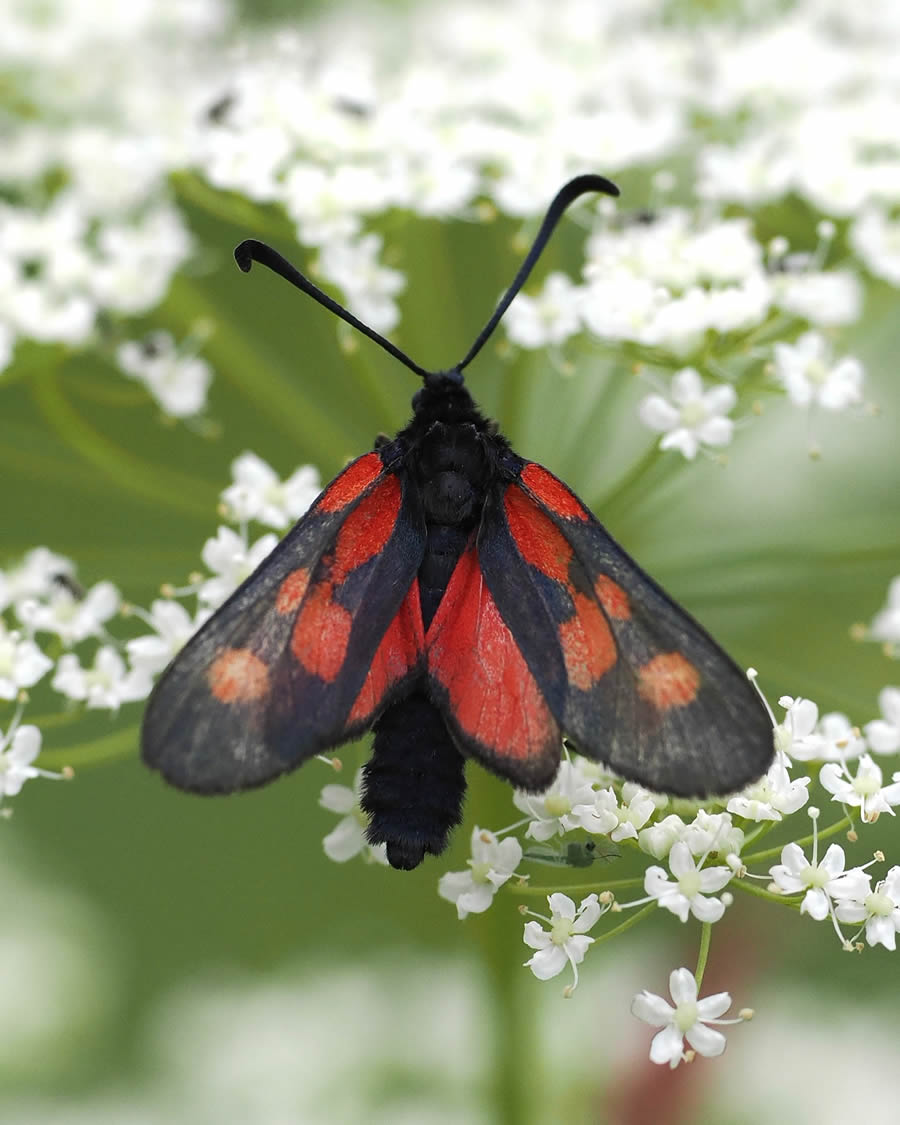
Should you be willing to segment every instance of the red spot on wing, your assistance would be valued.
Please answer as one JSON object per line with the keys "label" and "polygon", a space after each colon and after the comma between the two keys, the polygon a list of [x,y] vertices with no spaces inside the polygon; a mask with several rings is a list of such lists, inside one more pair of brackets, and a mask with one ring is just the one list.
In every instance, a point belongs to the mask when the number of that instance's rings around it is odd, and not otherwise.
{"label": "red spot on wing", "polygon": [[521,760],[543,755],[559,738],[559,730],[514,639],[497,608],[480,571],[476,547],[470,546],[459,560],[425,639],[429,672],[446,691],[455,721],[464,733],[499,757]]}
{"label": "red spot on wing", "polygon": [[520,479],[533,494],[547,507],[561,518],[570,519],[587,520],[590,514],[573,493],[560,481],[540,465],[529,461],[522,470]]}
{"label": "red spot on wing", "polygon": [[384,548],[394,529],[399,515],[402,492],[400,481],[395,475],[389,474],[372,492],[368,494],[346,518],[341,526],[337,536],[330,576],[335,585],[340,585],[349,573],[377,554]]}
{"label": "red spot on wing", "polygon": [[291,573],[283,580],[276,596],[275,607],[277,612],[284,615],[290,615],[298,609],[306,593],[310,578],[310,573],[307,568],[301,567]]}
{"label": "red spot on wing", "polygon": [[573,553],[572,548],[557,527],[517,485],[509,485],[504,492],[504,507],[509,528],[518,549],[525,561],[535,566],[549,577],[564,584],[568,584],[569,566]]}
{"label": "red spot on wing", "polygon": [[[323,557],[324,572],[296,603],[302,605],[291,635],[291,650],[305,670],[328,683],[336,681],[343,665],[353,623],[353,614],[333,597],[350,573],[382,551],[393,531],[399,515],[402,490],[399,478],[389,473],[345,518],[338,531],[333,552]],[[284,594],[285,603],[290,603],[302,584],[298,570],[282,582],[278,597]]]}
{"label": "red spot on wing", "polygon": [[341,510],[354,500],[385,470],[380,457],[375,451],[361,457],[349,465],[326,489],[318,500],[318,511],[333,512]]}
{"label": "red spot on wing", "polygon": [[323,581],[311,589],[295,622],[291,638],[291,651],[306,671],[329,683],[334,682],[343,666],[352,625],[352,615],[346,608],[332,600],[333,586],[330,581]]}
{"label": "red spot on wing", "polygon": [[631,615],[631,606],[627,593],[616,583],[605,575],[601,575],[595,580],[594,591],[607,616],[615,620],[628,620]]}
{"label": "red spot on wing", "polygon": [[687,706],[695,699],[700,686],[701,678],[697,668],[678,652],[658,654],[639,669],[637,689],[640,696],[659,710],[664,711],[674,707]]}
{"label": "red spot on wing", "polygon": [[348,716],[348,725],[368,719],[376,710],[391,688],[405,677],[418,661],[424,649],[424,634],[418,585],[415,579],[401,606],[381,641],[372,662],[365,682]]}
{"label": "red spot on wing", "polygon": [[617,650],[615,641],[603,612],[594,600],[586,595],[576,594],[574,598],[575,615],[559,626],[558,633],[568,678],[571,685],[583,691],[589,691],[600,678],[617,662]]}
{"label": "red spot on wing", "polygon": [[266,697],[270,689],[268,670],[265,662],[247,648],[229,648],[220,653],[213,661],[207,672],[207,681],[214,697],[223,703],[250,703]]}

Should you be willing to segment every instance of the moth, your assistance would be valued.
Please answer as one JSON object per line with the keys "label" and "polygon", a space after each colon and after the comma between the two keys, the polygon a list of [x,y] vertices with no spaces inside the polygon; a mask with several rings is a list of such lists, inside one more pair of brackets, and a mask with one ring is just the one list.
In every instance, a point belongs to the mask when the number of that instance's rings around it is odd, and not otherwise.
{"label": "moth", "polygon": [[422,380],[407,426],[346,466],[269,556],[179,652],[154,688],[143,719],[142,759],[180,789],[202,794],[232,793],[267,783],[327,749],[374,730],[361,798],[371,844],[384,843],[391,866],[407,870],[442,852],[461,817],[468,757],[527,792],[545,790],[557,773],[564,736],[583,755],[652,790],[698,797],[734,791],[764,773],[773,756],[773,732],[767,713],[743,672],[695,620],[629,557],[572,491],[545,468],[520,456],[477,407],[464,385],[463,371],[480,351],[528,276],[565,209],[586,191],[618,195],[617,187],[601,176],[582,174],[563,186],[552,201],[533,245],[490,319],[462,360],[447,370],[427,371],[323,292],[272,248],[252,239],[239,244],[234,256],[245,273],[255,260],[275,271],[389,352]]}

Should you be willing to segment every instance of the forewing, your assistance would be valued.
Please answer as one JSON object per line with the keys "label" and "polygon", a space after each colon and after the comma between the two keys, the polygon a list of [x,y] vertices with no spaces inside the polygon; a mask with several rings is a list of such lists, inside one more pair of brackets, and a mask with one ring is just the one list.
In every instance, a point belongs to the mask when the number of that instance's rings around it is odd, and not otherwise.
{"label": "forewing", "polygon": [[425,639],[429,691],[460,747],[496,773],[527,789],[541,789],[550,783],[558,767],[562,734],[513,633],[505,622],[482,575],[478,550],[473,537],[457,564]]}
{"label": "forewing", "polygon": [[744,673],[702,628],[629,557],[566,486],[538,464],[524,463],[517,481],[498,484],[489,491],[478,538],[481,568],[501,616],[511,631],[556,720],[583,754],[652,789],[687,796],[722,794],[738,789],[765,772],[773,756],[772,722]]}
{"label": "forewing", "polygon": [[424,551],[424,527],[417,491],[404,472],[386,471],[377,452],[356,459],[326,488],[310,510],[259,567],[177,655],[156,686],[146,707],[142,736],[143,759],[178,787],[199,792],[227,792],[260,785],[311,756],[360,732],[417,671],[424,642],[416,576]]}

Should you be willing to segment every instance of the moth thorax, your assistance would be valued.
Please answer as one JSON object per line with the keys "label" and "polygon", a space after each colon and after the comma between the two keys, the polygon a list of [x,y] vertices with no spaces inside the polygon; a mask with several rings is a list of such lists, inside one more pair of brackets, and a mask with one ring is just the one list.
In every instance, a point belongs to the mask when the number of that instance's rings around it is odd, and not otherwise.
{"label": "moth thorax", "polygon": [[424,484],[422,493],[426,516],[431,522],[453,525],[463,524],[472,518],[480,507],[481,493],[464,474],[457,470],[447,470],[438,473]]}

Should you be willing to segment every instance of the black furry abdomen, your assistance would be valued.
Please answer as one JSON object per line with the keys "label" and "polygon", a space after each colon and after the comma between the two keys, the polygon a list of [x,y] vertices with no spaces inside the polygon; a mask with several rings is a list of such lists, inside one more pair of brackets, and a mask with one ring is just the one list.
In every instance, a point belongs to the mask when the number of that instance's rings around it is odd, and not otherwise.
{"label": "black furry abdomen", "polygon": [[438,855],[445,849],[450,832],[461,820],[465,788],[464,759],[454,743],[439,712],[423,693],[417,691],[389,708],[375,724],[373,755],[364,767],[361,807],[371,817],[366,835],[371,845],[386,844],[388,861],[393,868],[409,870],[419,865],[427,854]]}
{"label": "black furry abdomen", "polygon": [[[395,868],[408,870],[420,865],[426,854],[439,855],[446,847],[450,832],[461,820],[465,789],[464,760],[439,711],[418,685],[410,695],[392,704],[374,724],[373,755],[364,768],[361,807],[370,817],[367,835],[370,844],[386,844],[388,862]],[[459,560],[479,522],[491,469],[483,434],[486,426],[466,393],[460,388],[451,392],[423,391],[412,423],[397,439],[397,447],[414,447],[416,454],[410,468],[421,498],[426,537],[424,555],[417,574],[423,625],[427,633]],[[390,463],[391,450],[381,453]]]}

